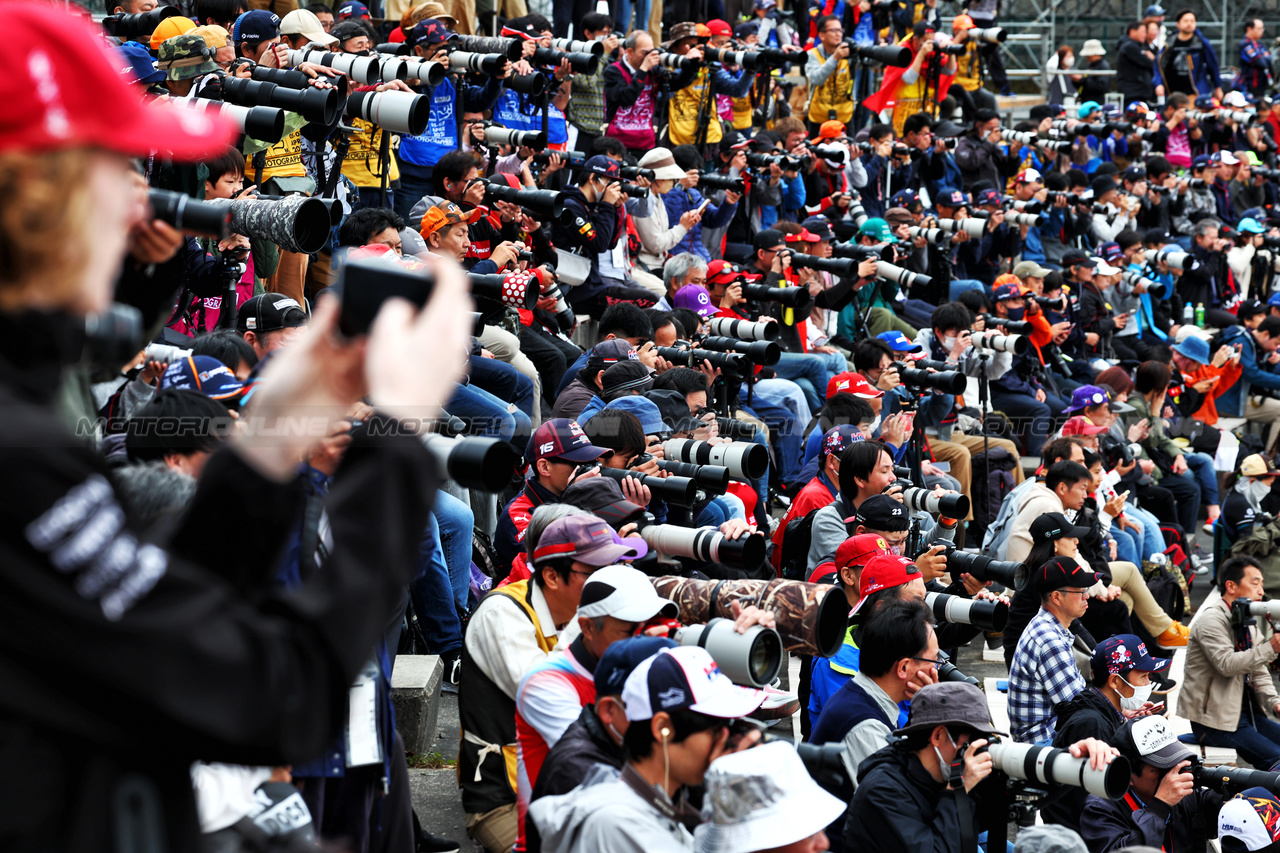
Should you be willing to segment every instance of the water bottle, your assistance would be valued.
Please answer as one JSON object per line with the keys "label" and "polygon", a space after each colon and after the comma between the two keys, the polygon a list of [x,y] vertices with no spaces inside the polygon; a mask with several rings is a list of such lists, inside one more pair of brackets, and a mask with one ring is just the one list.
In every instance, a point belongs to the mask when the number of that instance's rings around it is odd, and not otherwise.
{"label": "water bottle", "polygon": [[1205,323],[1205,309],[1203,303],[1198,303],[1195,312],[1195,325],[1199,327],[1203,328]]}
{"label": "water bottle", "polygon": [[1184,308],[1182,316],[1182,325],[1188,325],[1193,324],[1194,320],[1194,310],[1191,302],[1186,302]]}

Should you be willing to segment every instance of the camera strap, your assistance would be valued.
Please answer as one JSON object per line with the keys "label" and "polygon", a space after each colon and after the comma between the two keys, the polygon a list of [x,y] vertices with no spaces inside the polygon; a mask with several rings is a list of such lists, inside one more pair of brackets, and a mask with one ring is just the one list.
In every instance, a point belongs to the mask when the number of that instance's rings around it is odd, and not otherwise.
{"label": "camera strap", "polygon": [[701,814],[682,800],[678,805],[674,803],[666,797],[662,795],[628,763],[621,770],[620,780],[635,792],[640,798],[670,821],[682,824],[690,833],[702,823]]}
{"label": "camera strap", "polygon": [[955,786],[952,792],[955,802],[959,827],[961,850],[970,851],[978,849],[977,835],[974,825],[974,806],[957,774],[963,771],[962,763],[958,768],[953,763],[952,776],[952,782]]}

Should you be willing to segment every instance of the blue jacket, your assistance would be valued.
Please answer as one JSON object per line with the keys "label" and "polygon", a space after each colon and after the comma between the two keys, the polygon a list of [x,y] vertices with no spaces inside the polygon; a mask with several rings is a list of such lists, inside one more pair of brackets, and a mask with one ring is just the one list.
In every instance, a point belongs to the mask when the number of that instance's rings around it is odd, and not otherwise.
{"label": "blue jacket", "polygon": [[1219,412],[1224,416],[1242,417],[1244,413],[1244,402],[1250,393],[1251,386],[1272,390],[1280,390],[1280,374],[1274,373],[1272,365],[1259,362],[1255,338],[1242,326],[1232,326],[1223,333],[1222,343],[1226,345],[1241,344],[1240,362],[1242,370],[1242,377],[1216,400],[1216,404]]}
{"label": "blue jacket", "polygon": [[[1220,85],[1220,74],[1219,63],[1210,41],[1198,27],[1193,36],[1199,39],[1200,45],[1197,51],[1199,56],[1198,61],[1193,59],[1190,75],[1195,94],[1212,94]],[[1165,48],[1157,58],[1157,70],[1167,88],[1178,75],[1174,74],[1172,66],[1177,53],[1173,49],[1178,40],[1176,34],[1167,43]]]}

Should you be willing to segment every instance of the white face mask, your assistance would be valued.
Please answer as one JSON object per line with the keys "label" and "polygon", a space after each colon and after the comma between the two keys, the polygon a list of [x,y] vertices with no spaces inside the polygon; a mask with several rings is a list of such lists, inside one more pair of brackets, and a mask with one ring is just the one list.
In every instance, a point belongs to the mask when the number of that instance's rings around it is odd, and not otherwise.
{"label": "white face mask", "polygon": [[[936,745],[932,747],[938,759],[944,783],[949,780],[951,771],[950,768],[951,762],[945,759]],[[948,740],[958,756],[959,753],[959,747],[947,731],[946,733]]]}
{"label": "white face mask", "polygon": [[945,350],[949,351],[953,349],[957,340],[957,336],[945,336],[942,340],[942,345]]}
{"label": "white face mask", "polygon": [[1259,503],[1270,494],[1272,486],[1259,480],[1253,480],[1248,484],[1249,496],[1253,502]]}
{"label": "white face mask", "polygon": [[1145,685],[1138,686],[1130,683],[1121,676],[1121,680],[1135,692],[1131,697],[1120,696],[1120,702],[1122,710],[1133,711],[1139,710],[1150,698],[1155,685],[1150,683]]}
{"label": "white face mask", "polygon": [[1074,66],[1074,55],[1067,55],[1062,57],[1059,65],[1063,68],[1070,68]]}

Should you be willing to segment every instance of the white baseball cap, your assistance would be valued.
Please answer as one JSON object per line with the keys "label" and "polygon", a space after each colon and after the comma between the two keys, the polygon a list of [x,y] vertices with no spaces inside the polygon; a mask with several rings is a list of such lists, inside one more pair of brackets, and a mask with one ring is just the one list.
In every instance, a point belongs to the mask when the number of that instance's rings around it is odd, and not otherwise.
{"label": "white baseball cap", "polygon": [[673,601],[658,596],[652,584],[644,573],[629,566],[610,565],[593,572],[584,585],[577,613],[579,617],[592,618],[602,616],[611,616],[625,622],[644,622],[661,614],[673,619],[678,613],[678,607]]}
{"label": "white baseball cap", "polygon": [[824,829],[845,810],[846,804],[823,789],[808,774],[793,745],[775,741],[747,750],[722,756],[711,763],[704,780],[703,822],[695,831],[695,850],[699,853],[743,853],[784,847],[807,838]]}
{"label": "white baseball cap", "polygon": [[1104,259],[1098,258],[1094,258],[1096,265],[1094,270],[1095,274],[1104,275],[1114,275],[1120,273],[1121,269],[1108,264]]}
{"label": "white baseball cap", "polygon": [[705,649],[695,646],[682,646],[664,650],[640,663],[628,677],[623,688],[622,697],[629,721],[650,720],[660,711],[690,710],[713,717],[735,719],[755,711],[764,700],[763,692],[738,686],[722,673],[715,661]]}
{"label": "white baseball cap", "polygon": [[1224,95],[1222,101],[1222,106],[1241,107],[1248,107],[1248,102],[1244,94],[1239,91],[1231,91]]}
{"label": "white baseball cap", "polygon": [[307,37],[311,43],[322,45],[331,45],[337,43],[337,38],[325,32],[322,24],[314,13],[305,9],[295,9],[284,16],[279,25],[280,34],[303,35]]}
{"label": "white baseball cap", "polygon": [[1274,849],[1280,841],[1280,801],[1265,788],[1255,787],[1243,791],[1222,805],[1218,814],[1218,836],[1224,850],[1270,851]]}

